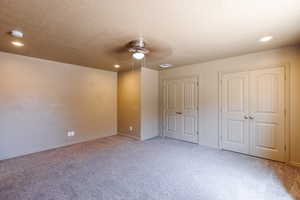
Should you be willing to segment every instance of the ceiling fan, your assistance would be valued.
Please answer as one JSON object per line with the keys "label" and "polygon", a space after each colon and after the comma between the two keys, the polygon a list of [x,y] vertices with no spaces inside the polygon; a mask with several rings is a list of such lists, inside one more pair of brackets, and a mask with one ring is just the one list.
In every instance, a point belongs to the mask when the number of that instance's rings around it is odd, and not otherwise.
{"label": "ceiling fan", "polygon": [[[172,51],[169,45],[164,42],[151,39],[144,40],[144,38],[135,39],[128,42],[128,38],[122,38],[117,40],[116,39],[117,43],[109,44],[110,49],[108,53],[112,57],[118,61],[116,62],[126,63],[129,65],[146,65],[146,59],[147,61],[147,66],[151,65],[156,65],[160,60],[165,58],[172,54]],[[139,62],[133,62],[137,60]]]}

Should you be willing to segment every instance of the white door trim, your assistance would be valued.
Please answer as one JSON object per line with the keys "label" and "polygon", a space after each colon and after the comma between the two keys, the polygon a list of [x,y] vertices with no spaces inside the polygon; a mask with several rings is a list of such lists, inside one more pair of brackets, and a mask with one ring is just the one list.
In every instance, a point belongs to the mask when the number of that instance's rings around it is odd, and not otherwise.
{"label": "white door trim", "polygon": [[284,68],[285,78],[285,98],[284,96],[285,102],[284,101],[285,109],[285,120],[284,125],[285,133],[285,140],[284,142],[285,146],[284,159],[286,163],[294,164],[295,163],[290,163],[290,148],[291,144],[290,137],[290,113],[291,115],[290,108],[290,100],[291,102],[290,93],[290,89],[291,85],[290,80],[291,82],[290,73],[290,65],[291,64],[287,63],[286,64],[274,66],[272,67],[258,67],[253,69],[241,70],[233,70],[219,71],[219,80],[218,78],[219,84],[219,100],[219,106],[218,111],[219,109],[218,117],[219,125],[218,130],[218,134],[219,142],[218,140],[219,148],[219,149],[223,150],[222,143],[222,78],[224,74],[232,73],[237,72],[248,72],[258,70],[277,68]]}
{"label": "white door trim", "polygon": [[197,133],[198,133],[197,137],[197,141],[198,145],[200,143],[199,138],[200,140],[200,119],[199,115],[200,109],[199,111],[200,97],[200,85],[199,76],[195,75],[197,76],[192,75],[194,76],[178,76],[167,78],[162,79],[162,90],[161,94],[163,98],[162,99],[162,107],[161,112],[162,126],[161,124],[162,130],[162,137],[164,137],[166,136],[165,129],[166,113],[165,115],[166,109],[165,110],[166,104],[166,90],[165,92],[166,86],[166,82],[172,80],[178,80],[188,78],[193,78],[197,80],[197,112]]}

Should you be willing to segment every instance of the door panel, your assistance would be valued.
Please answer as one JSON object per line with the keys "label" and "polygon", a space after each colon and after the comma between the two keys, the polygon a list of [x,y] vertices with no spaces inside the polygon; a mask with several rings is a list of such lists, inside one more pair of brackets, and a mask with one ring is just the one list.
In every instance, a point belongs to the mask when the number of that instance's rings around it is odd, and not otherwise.
{"label": "door panel", "polygon": [[176,116],[174,115],[168,115],[167,120],[167,131],[172,132],[174,132],[175,133],[177,129],[176,126],[177,128],[176,121]]}
{"label": "door panel", "polygon": [[250,72],[251,76],[251,117],[254,118],[250,120],[251,148],[251,154],[257,156],[275,160],[284,161],[284,146],[285,142],[284,131],[284,68],[277,68],[273,69],[261,70]]}
{"label": "door panel", "polygon": [[181,81],[183,85],[183,107],[182,111],[183,125],[183,132],[182,139],[190,142],[197,143],[198,141],[198,108],[197,110],[198,104],[198,95],[197,78],[186,78],[188,79],[184,79]]}
{"label": "door panel", "polygon": [[167,82],[167,104],[168,110],[176,110],[176,105],[177,107],[176,102],[177,98],[176,97],[177,89],[176,89],[178,84],[177,83],[176,81],[169,81],[171,82]]}
{"label": "door panel", "polygon": [[228,129],[226,137],[226,139],[230,142],[234,143],[243,144],[245,140],[244,135],[244,129],[245,129],[244,125],[244,121],[240,120],[232,120],[228,119],[227,121],[228,125]]}
{"label": "door panel", "polygon": [[249,111],[248,108],[248,88],[249,76],[247,72],[240,72],[242,73],[227,74],[223,75],[222,82],[222,147],[225,149],[239,152],[244,153],[249,153],[249,135],[248,120],[244,118],[246,117]]}
{"label": "door panel", "polygon": [[166,136],[195,143],[199,142],[198,141],[198,113],[197,109],[198,99],[198,95],[197,78],[187,78],[183,79],[171,80],[166,81],[165,86],[165,108],[167,108],[165,111],[165,134]]}
{"label": "door panel", "polygon": [[257,122],[256,124],[255,137],[256,141],[255,142],[257,146],[257,147],[267,149],[275,149],[277,145],[276,142],[277,128],[277,124],[271,123],[263,123]]}
{"label": "door panel", "polygon": [[[278,92],[279,84],[279,78],[277,75],[271,74],[261,74],[257,76],[259,77],[254,77],[254,81],[257,81],[256,88],[254,95],[257,95],[257,103],[256,112],[263,113],[277,113],[278,111],[278,100],[279,90]],[[254,73],[257,74],[257,72]]]}
{"label": "door panel", "polygon": [[195,135],[196,127],[196,123],[194,117],[185,116],[184,119],[184,124],[183,122],[184,126],[184,134],[188,135],[190,136]]}
{"label": "door panel", "polygon": [[197,86],[197,80],[193,79],[187,79],[183,81],[184,91],[184,97],[183,95],[184,101],[184,110],[187,111],[195,111],[197,104],[196,100],[197,100],[195,95],[197,94],[197,90],[196,92]]}
{"label": "door panel", "polygon": [[165,108],[166,106],[165,115],[165,134],[168,136],[177,138],[179,135],[181,131],[180,123],[177,116],[176,111],[180,109],[180,100],[178,97],[178,92],[180,92],[180,85],[178,81],[174,80],[171,80],[166,82],[165,93]]}
{"label": "door panel", "polygon": [[248,81],[243,78],[239,77],[234,77],[227,80],[227,86],[228,98],[227,103],[228,111],[231,112],[243,112],[244,108],[244,98],[245,81]]}

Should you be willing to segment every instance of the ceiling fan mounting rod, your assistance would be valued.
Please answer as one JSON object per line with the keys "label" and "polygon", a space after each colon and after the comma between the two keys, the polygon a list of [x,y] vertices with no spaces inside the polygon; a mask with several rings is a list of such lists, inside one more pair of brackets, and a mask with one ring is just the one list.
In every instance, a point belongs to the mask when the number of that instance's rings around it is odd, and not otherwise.
{"label": "ceiling fan mounting rod", "polygon": [[133,48],[136,48],[134,47],[139,48],[145,48],[145,42],[142,40],[134,40],[130,42],[130,46]]}

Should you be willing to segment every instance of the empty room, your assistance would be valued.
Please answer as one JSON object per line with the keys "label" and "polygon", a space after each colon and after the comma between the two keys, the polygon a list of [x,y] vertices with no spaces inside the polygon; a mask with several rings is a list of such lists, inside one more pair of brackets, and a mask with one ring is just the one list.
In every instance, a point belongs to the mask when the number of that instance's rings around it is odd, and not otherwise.
{"label": "empty room", "polygon": [[0,200],[300,200],[300,0],[295,0],[145,0],[91,0],[87,1],[73,0],[0,0]]}

